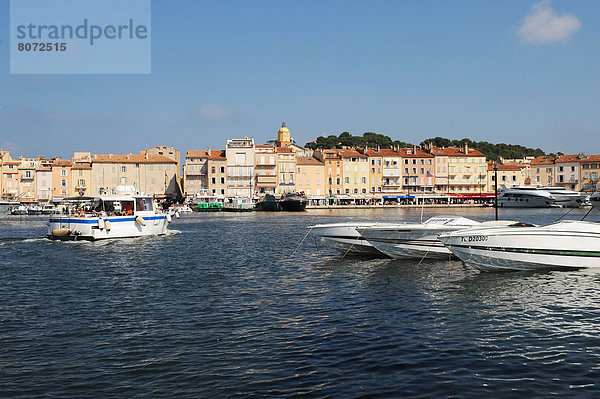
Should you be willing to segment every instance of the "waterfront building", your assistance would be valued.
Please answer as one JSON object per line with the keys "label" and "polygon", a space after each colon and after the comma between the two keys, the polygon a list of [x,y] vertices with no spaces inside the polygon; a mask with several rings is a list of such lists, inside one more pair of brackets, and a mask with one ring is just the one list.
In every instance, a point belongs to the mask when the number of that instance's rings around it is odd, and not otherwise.
{"label": "waterfront building", "polygon": [[581,179],[582,191],[592,193],[600,191],[600,155],[592,155],[586,157],[581,163]]}
{"label": "waterfront building", "polygon": [[434,172],[435,188],[434,190],[438,193],[449,193],[449,173],[448,169],[449,161],[449,154],[445,152],[445,147],[441,148],[433,146],[430,146],[429,151],[434,157]]}
{"label": "waterfront building", "polygon": [[35,172],[36,176],[35,179],[35,183],[36,199],[41,202],[47,202],[51,200],[53,192],[52,165],[52,161],[41,158],[40,163]]}
{"label": "waterfront building", "polygon": [[255,159],[256,163],[255,172],[256,173],[255,180],[256,194],[275,194],[278,186],[277,167],[278,154],[274,145],[255,145]]}
{"label": "waterfront building", "polygon": [[151,156],[160,155],[170,159],[176,162],[176,174],[179,178],[181,171],[181,166],[180,151],[172,147],[161,145],[150,148],[146,150],[148,155]]}
{"label": "waterfront building", "polygon": [[434,155],[424,151],[415,146],[412,148],[401,148],[399,152],[402,158],[403,178],[403,189],[407,194],[422,193],[434,193]]}
{"label": "waterfront building", "polygon": [[368,157],[369,171],[368,181],[369,185],[369,192],[372,194],[382,191],[383,167],[383,155],[386,150],[374,149],[368,148],[364,148],[363,153]]}
{"label": "waterfront building", "polygon": [[201,189],[207,189],[212,195],[224,195],[227,187],[227,171],[225,154],[225,150],[213,150],[210,148],[207,150],[188,150],[183,168],[184,192],[186,197],[191,197]]}
{"label": "waterfront building", "polygon": [[276,194],[283,194],[289,192],[296,192],[296,187],[295,173],[296,167],[296,155],[292,149],[287,147],[276,147],[277,157],[278,183],[276,190]]}
{"label": "waterfront building", "polygon": [[[527,174],[526,176],[526,169],[524,165],[510,164],[498,164],[497,177],[498,175],[498,190],[501,190],[503,185],[507,187],[528,185],[526,183]],[[486,192],[493,193],[495,190],[495,172],[493,166],[494,162],[488,162],[487,167]]]}
{"label": "waterfront building", "polygon": [[555,178],[554,185],[563,187],[568,190],[581,191],[582,185],[580,180],[581,172],[581,162],[587,158],[584,154],[579,154],[575,155],[561,155],[555,160],[554,167],[554,172]]}
{"label": "waterfront building", "polygon": [[19,193],[19,173],[18,168],[21,161],[13,159],[10,155],[9,151],[0,151],[0,166],[1,170],[0,177],[1,190],[2,198],[6,199],[17,200]]}
{"label": "waterfront building", "polygon": [[18,171],[19,175],[18,190],[18,197],[20,202],[32,202],[36,201],[36,170],[41,164],[40,158],[27,158],[21,156],[19,159]]}
{"label": "waterfront building", "polygon": [[296,156],[296,190],[299,192],[304,192],[308,199],[324,199],[326,194],[325,181],[325,168],[323,162],[313,157]]}
{"label": "waterfront building", "polygon": [[227,183],[225,193],[226,197],[231,197],[251,198],[254,193],[254,176],[255,154],[255,146],[254,139],[245,137],[244,139],[227,139],[225,152],[227,171]]}
{"label": "waterfront building", "polygon": [[366,194],[369,190],[369,184],[368,180],[369,176],[369,169],[368,156],[361,153],[356,150],[351,150],[343,149],[338,151],[342,161],[343,172],[342,189],[342,193],[349,195],[358,194]]}
{"label": "waterfront building", "polygon": [[343,177],[342,160],[338,149],[317,149],[314,156],[322,162],[323,162],[325,171],[325,182],[327,193],[330,196],[342,193],[342,181]]}
{"label": "waterfront building", "polygon": [[486,159],[484,154],[465,145],[463,148],[456,147],[434,148],[431,152],[440,158],[439,163],[443,170],[443,164],[447,159],[448,181],[448,186],[447,193],[458,194],[468,194],[472,196],[476,194],[480,195],[484,192],[486,185],[487,168]]}
{"label": "waterfront building", "polygon": [[71,179],[73,163],[71,159],[67,160],[64,160],[59,157],[52,159],[52,198],[57,200],[73,194],[70,193],[71,183]]}
{"label": "waterfront building", "polygon": [[73,156],[73,166],[71,169],[72,176],[71,183],[71,187],[69,195],[75,196],[80,195],[94,195],[98,194],[90,191],[92,180],[92,163],[91,152],[75,152]]}
{"label": "waterfront building", "polygon": [[538,186],[552,186],[554,183],[554,158],[547,156],[540,156],[542,157],[537,157],[531,160],[530,169],[531,185]]}
{"label": "waterfront building", "polygon": [[113,154],[96,154],[92,157],[91,184],[91,194],[106,193],[111,193],[116,186],[123,185],[134,186],[137,192],[152,195],[163,195],[172,179],[177,180],[177,162],[162,155],[150,155],[145,151],[141,151],[140,154],[117,155]]}

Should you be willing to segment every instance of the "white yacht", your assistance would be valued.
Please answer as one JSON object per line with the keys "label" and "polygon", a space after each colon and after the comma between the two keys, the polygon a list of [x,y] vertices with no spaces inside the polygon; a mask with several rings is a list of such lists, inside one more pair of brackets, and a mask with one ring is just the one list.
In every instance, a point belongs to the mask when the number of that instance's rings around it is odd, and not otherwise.
{"label": "white yacht", "polygon": [[600,267],[600,223],[573,221],[561,221],[553,224],[542,226],[536,226],[517,223],[507,227],[477,228],[461,231],[445,233],[439,236],[440,241],[456,256],[467,264],[484,271],[499,270],[575,269],[590,267]]}
{"label": "white yacht", "polygon": [[554,206],[556,199],[552,194],[540,188],[525,186],[515,186],[508,188],[504,186],[502,190],[499,194],[497,199],[499,207],[549,207]]}
{"label": "white yacht", "polygon": [[114,195],[110,195],[94,197],[90,196],[67,197],[63,201],[67,206],[65,215],[55,215],[50,217],[48,231],[48,238],[55,240],[95,240],[115,238],[136,237],[152,235],[161,235],[167,233],[167,226],[171,219],[171,215],[160,210],[149,195],[135,195],[117,191]]}
{"label": "white yacht", "polygon": [[308,227],[313,235],[319,238],[322,243],[327,246],[344,254],[349,253],[357,255],[377,254],[382,255],[380,251],[375,248],[366,240],[362,237],[358,230],[374,226],[382,226],[387,224],[371,222],[356,222],[352,223],[343,223],[321,224]]}
{"label": "white yacht", "polygon": [[447,258],[451,252],[438,240],[437,236],[444,232],[460,230],[480,225],[481,223],[464,217],[452,216],[433,217],[422,223],[413,223],[391,224],[376,226],[368,226],[357,229],[362,237],[375,248],[381,252],[393,258],[422,258],[426,256],[430,258]]}
{"label": "white yacht", "polygon": [[540,190],[543,190],[551,194],[555,199],[554,204],[562,207],[573,208],[577,208],[581,206],[587,195],[574,191],[568,190],[561,186],[545,186],[540,188]]}

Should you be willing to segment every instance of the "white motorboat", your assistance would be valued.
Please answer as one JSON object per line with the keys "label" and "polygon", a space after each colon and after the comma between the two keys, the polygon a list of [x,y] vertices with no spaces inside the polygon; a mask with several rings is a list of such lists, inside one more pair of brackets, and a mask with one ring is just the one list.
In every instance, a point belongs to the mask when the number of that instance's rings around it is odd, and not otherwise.
{"label": "white motorboat", "polygon": [[166,233],[168,224],[171,220],[170,214],[164,212],[157,207],[151,196],[145,195],[116,195],[92,197],[83,196],[66,198],[62,201],[69,204],[67,215],[50,216],[48,231],[48,238],[55,240],[95,240],[115,238],[136,237],[152,235],[161,235]]}
{"label": "white motorboat", "polygon": [[184,205],[178,208],[178,212],[181,213],[191,213],[193,212],[191,208],[186,204],[184,204]]}
{"label": "white motorboat", "polygon": [[33,204],[28,207],[28,214],[33,215],[41,215],[43,210],[41,205],[37,204]]}
{"label": "white motorboat", "polygon": [[546,191],[536,187],[522,186],[514,186],[510,188],[503,187],[502,191],[499,194],[497,199],[499,207],[550,207],[554,205],[556,199],[553,195]]}
{"label": "white motorboat", "polygon": [[375,248],[366,240],[362,237],[358,230],[369,227],[386,225],[388,224],[369,222],[359,222],[357,223],[344,223],[322,224],[308,227],[313,235],[319,238],[322,243],[327,246],[344,254],[349,253],[356,255],[372,255],[377,254],[382,255],[382,253]]}
{"label": "white motorboat", "polygon": [[13,208],[19,207],[20,203],[19,202],[7,201],[0,201],[0,217],[2,217],[7,215],[12,212]]}
{"label": "white motorboat", "polygon": [[600,223],[573,221],[561,221],[553,224],[542,226],[536,226],[519,223],[506,227],[484,228],[478,228],[442,234],[438,237],[450,251],[465,263],[483,271],[504,270],[572,269],[591,267],[600,267]]}
{"label": "white motorboat", "polygon": [[42,206],[42,214],[54,214],[58,213],[58,209],[52,204],[46,204]]}
{"label": "white motorboat", "polygon": [[581,206],[587,196],[588,195],[574,191],[568,190],[561,186],[544,186],[539,189],[550,193],[555,199],[554,204],[562,207],[573,208],[577,208]]}
{"label": "white motorboat", "polygon": [[389,224],[381,226],[369,226],[357,229],[363,239],[381,252],[393,258],[422,258],[426,256],[430,258],[447,258],[451,253],[436,237],[441,233],[465,229],[479,225],[481,223],[464,217],[453,216],[433,217],[422,223]]}
{"label": "white motorboat", "polygon": [[14,215],[27,215],[28,213],[28,208],[24,205],[20,204],[16,204],[18,205],[12,207],[11,214]]}

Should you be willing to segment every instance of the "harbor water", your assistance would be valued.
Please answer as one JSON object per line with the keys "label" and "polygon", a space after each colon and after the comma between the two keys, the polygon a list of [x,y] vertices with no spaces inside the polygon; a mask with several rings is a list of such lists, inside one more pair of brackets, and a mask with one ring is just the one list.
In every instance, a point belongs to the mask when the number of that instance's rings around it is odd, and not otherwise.
{"label": "harbor water", "polygon": [[[420,221],[421,209],[312,210],[301,213],[188,214],[173,222],[168,236],[93,242],[54,242],[46,239],[46,217],[11,217],[0,220],[0,396],[5,397],[342,397],[500,397],[599,396],[600,388],[600,270],[482,273],[455,260],[398,260],[342,256],[306,236],[308,225],[357,220]],[[555,221],[569,211],[564,209],[500,209],[501,218],[539,224]],[[493,208],[425,208],[422,217],[452,213],[482,221],[494,219]],[[580,220],[589,209],[576,209],[564,218]],[[599,221],[597,210],[587,219]]]}

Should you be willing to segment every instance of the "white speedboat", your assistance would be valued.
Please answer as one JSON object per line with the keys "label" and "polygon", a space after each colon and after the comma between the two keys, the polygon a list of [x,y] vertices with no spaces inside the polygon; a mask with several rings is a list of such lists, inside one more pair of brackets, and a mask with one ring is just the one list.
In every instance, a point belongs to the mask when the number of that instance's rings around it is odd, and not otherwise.
{"label": "white speedboat", "polygon": [[46,214],[51,215],[49,214],[54,214],[58,213],[58,209],[52,204],[46,204],[42,206],[42,214]]}
{"label": "white speedboat", "polygon": [[14,215],[27,215],[28,213],[28,209],[25,205],[19,204],[13,207],[12,206],[11,214]]}
{"label": "white speedboat", "polygon": [[344,223],[322,224],[308,227],[313,235],[319,238],[322,243],[327,246],[344,254],[349,253],[356,255],[378,254],[383,255],[366,240],[362,237],[358,230],[374,226],[380,226],[385,224],[370,222],[356,222],[354,223]]}
{"label": "white speedboat", "polygon": [[600,267],[600,223],[573,221],[561,221],[553,224],[542,226],[536,226],[517,223],[507,227],[483,228],[478,228],[442,234],[438,237],[450,251],[465,263],[481,270],[527,270],[550,269],[575,269],[589,267]]}
{"label": "white speedboat", "polygon": [[481,223],[467,218],[455,216],[446,217],[433,217],[422,223],[413,223],[391,224],[380,226],[368,226],[358,230],[362,237],[375,248],[381,252],[393,258],[422,258],[426,256],[430,258],[447,258],[451,252],[437,239],[438,235],[445,232],[460,230],[480,225]]}
{"label": "white speedboat", "polygon": [[549,193],[555,198],[554,204],[562,207],[573,208],[577,208],[581,206],[587,196],[588,195],[574,191],[568,190],[561,186],[547,186],[539,188]]}
{"label": "white speedboat", "polygon": [[550,207],[554,205],[556,199],[553,195],[546,191],[536,187],[520,186],[514,186],[510,188],[504,187],[499,194],[497,199],[499,207]]}
{"label": "white speedboat", "polygon": [[49,221],[48,238],[55,240],[97,240],[115,238],[135,237],[166,234],[168,224],[171,220],[171,216],[158,208],[153,201],[152,197],[147,195],[111,195],[109,196],[87,197],[83,196],[65,198],[63,202],[70,204],[68,208],[68,214],[51,216]]}
{"label": "white speedboat", "polygon": [[7,201],[0,201],[0,217],[2,217],[7,215],[12,212],[13,208],[19,207],[20,203],[19,202]]}
{"label": "white speedboat", "polygon": [[236,212],[246,212],[253,211],[255,207],[254,203],[251,198],[247,197],[234,197],[226,200],[223,206],[223,211]]}
{"label": "white speedboat", "polygon": [[28,214],[31,215],[41,215],[43,209],[41,205],[37,204],[33,204],[28,207]]}

